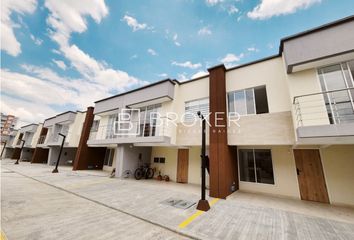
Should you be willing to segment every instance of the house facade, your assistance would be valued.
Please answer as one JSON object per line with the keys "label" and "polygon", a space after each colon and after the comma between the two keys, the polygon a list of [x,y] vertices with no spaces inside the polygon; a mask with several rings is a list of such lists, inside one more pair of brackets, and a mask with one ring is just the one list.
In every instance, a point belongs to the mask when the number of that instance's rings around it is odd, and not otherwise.
{"label": "house facade", "polygon": [[196,114],[199,110],[207,119],[207,149],[210,171],[207,175],[210,196],[225,198],[235,190],[270,194],[313,201],[343,205],[354,205],[354,191],[350,186],[354,181],[354,105],[353,101],[354,49],[354,17],[350,17],[281,40],[279,54],[253,62],[228,69],[221,65],[210,68],[206,76],[184,82],[168,79],[121,94],[97,101],[95,105],[93,122],[87,143],[92,148],[106,148],[103,168],[107,170],[115,168],[117,177],[124,177],[134,173],[135,169],[145,163],[149,164],[163,175],[168,175],[173,182],[200,184],[200,164],[201,127]]}
{"label": "house facade", "polygon": [[46,119],[43,124],[43,127],[38,135],[37,141],[37,145],[30,163],[46,163],[49,165],[55,165],[58,159],[61,146],[63,143],[63,149],[60,157],[59,164],[73,166],[73,170],[94,169],[101,169],[102,165],[103,157],[101,157],[104,153],[106,149],[89,149],[86,143],[93,119],[93,107],[88,107],[87,111],[83,112],[78,111],[76,112],[70,111],[62,113],[50,118]]}
{"label": "house facade", "polygon": [[17,136],[18,130],[12,130],[6,138],[6,145],[4,145],[4,149],[3,156],[1,157],[6,158],[12,158],[15,147],[14,144],[16,136]]}

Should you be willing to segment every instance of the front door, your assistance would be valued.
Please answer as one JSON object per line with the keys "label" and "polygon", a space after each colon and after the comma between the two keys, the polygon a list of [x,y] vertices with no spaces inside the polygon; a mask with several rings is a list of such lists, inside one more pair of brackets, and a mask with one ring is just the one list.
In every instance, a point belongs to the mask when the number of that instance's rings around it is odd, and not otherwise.
{"label": "front door", "polygon": [[188,173],[189,155],[189,149],[178,149],[178,154],[177,173],[177,182],[182,183],[188,183]]}
{"label": "front door", "polygon": [[304,200],[320,202],[325,203],[329,203],[329,200],[323,172],[319,150],[315,149],[294,149],[294,155],[296,164],[298,181],[300,190],[301,199]]}

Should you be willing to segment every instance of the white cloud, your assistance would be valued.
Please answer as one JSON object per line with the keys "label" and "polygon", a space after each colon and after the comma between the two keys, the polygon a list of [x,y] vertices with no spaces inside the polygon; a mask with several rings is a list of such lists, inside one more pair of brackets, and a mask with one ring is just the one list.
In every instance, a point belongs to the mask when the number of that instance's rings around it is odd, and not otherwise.
{"label": "white cloud", "polygon": [[182,45],[178,42],[177,38],[178,40],[178,35],[176,34],[174,34],[173,39],[175,45],[177,46],[181,46]]}
{"label": "white cloud", "polygon": [[50,116],[53,116],[58,113],[44,103],[34,103],[26,101],[26,102],[20,99],[11,97],[4,95],[1,102],[1,111],[7,114],[11,114],[20,117],[16,125],[16,128],[32,123],[42,122]]}
{"label": "white cloud", "polygon": [[267,46],[269,49],[273,49],[274,47],[275,46],[271,43],[268,43]]}
{"label": "white cloud", "polygon": [[150,55],[154,56],[158,55],[156,51],[153,49],[149,48],[147,51]]}
{"label": "white cloud", "polygon": [[186,77],[186,73],[179,73],[177,77],[177,80],[181,82],[189,80],[187,76]]}
{"label": "white cloud", "polygon": [[221,3],[225,0],[205,0],[207,5],[213,6],[219,3]]}
{"label": "white cloud", "polygon": [[43,43],[43,40],[39,38],[37,38],[33,35],[31,33],[30,37],[35,44],[39,46]]}
{"label": "white cloud", "polygon": [[130,59],[135,59],[139,57],[137,56],[139,55],[135,54],[131,56]]}
{"label": "white cloud", "polygon": [[157,75],[160,77],[165,78],[169,77],[168,76],[168,74],[166,73],[162,73]]}
{"label": "white cloud", "polygon": [[274,16],[285,15],[293,13],[301,9],[305,9],[311,6],[316,3],[320,3],[322,1],[320,0],[261,0],[260,4],[259,4],[251,11],[247,13],[247,16],[252,19],[257,19],[261,20],[270,18]]}
{"label": "white cloud", "polygon": [[227,10],[230,15],[234,14],[239,12],[239,9],[233,5],[232,5],[227,9],[229,10]]}
{"label": "white cloud", "polygon": [[63,61],[59,60],[52,59],[52,60],[57,66],[63,70],[66,70],[67,68],[66,64],[65,64]]}
{"label": "white cloud", "polygon": [[14,28],[18,28],[21,26],[13,22],[10,15],[14,12],[24,15],[25,14],[30,14],[34,12],[36,8],[37,4],[36,0],[1,0],[1,26],[0,30],[1,34],[1,50],[6,51],[9,55],[16,56],[21,53],[21,45],[16,38],[14,32]]}
{"label": "white cloud", "polygon": [[237,62],[241,60],[241,58],[245,57],[244,56],[244,55],[242,52],[240,55],[236,55],[234,54],[228,53],[225,57],[220,60],[221,62],[225,64],[230,63]]}
{"label": "white cloud", "polygon": [[200,63],[194,63],[194,64],[190,61],[183,62],[179,63],[179,62],[174,61],[173,60],[172,65],[183,67],[192,69],[196,69],[202,66],[202,64]]}
{"label": "white cloud", "polygon": [[135,18],[131,16],[125,15],[122,20],[126,22],[128,26],[130,26],[133,30],[133,32],[140,30],[147,29],[148,27],[149,26],[145,23],[139,23]]}
{"label": "white cloud", "polygon": [[103,0],[97,0],[93,1],[89,0],[76,1],[66,0],[59,1],[53,0],[46,0],[45,6],[49,9],[50,13],[47,19],[47,23],[52,29],[49,33],[52,40],[58,43],[60,52],[81,75],[88,81],[94,82],[98,84],[105,84],[112,91],[121,91],[134,85],[144,84],[142,82],[123,71],[111,68],[103,61],[99,61],[95,59],[88,54],[82,51],[77,45],[68,43],[72,32],[83,33],[87,28],[87,16],[92,17],[96,23],[100,23],[103,18],[108,15],[108,9]]}
{"label": "white cloud", "polygon": [[247,51],[252,52],[260,52],[258,51],[260,50],[255,47],[251,47],[247,48]]}
{"label": "white cloud", "polygon": [[208,72],[204,71],[200,71],[196,73],[191,76],[192,79],[204,76],[208,75]]}
{"label": "white cloud", "polygon": [[212,34],[211,30],[207,27],[205,27],[201,28],[198,32],[198,35],[211,35]]}
{"label": "white cloud", "polygon": [[[63,0],[59,1],[53,0],[45,0],[45,6],[50,11],[46,21],[49,28],[48,32],[51,39],[58,44],[58,50],[53,49],[52,52],[59,54],[67,59],[69,64],[81,74],[81,77],[74,79],[60,76],[51,69],[38,66],[28,65],[21,65],[27,74],[12,71],[5,69],[1,69],[1,81],[2,87],[1,91],[6,92],[10,92],[14,97],[9,97],[5,99],[6,103],[1,103],[8,109],[16,109],[20,116],[24,109],[30,109],[28,116],[28,121],[35,122],[40,121],[57,113],[54,106],[61,106],[74,105],[79,110],[85,109],[95,101],[110,96],[114,92],[123,91],[133,86],[146,84],[147,82],[136,79],[125,72],[111,67],[103,61],[96,60],[91,56],[83,51],[76,44],[70,44],[70,39],[72,32],[81,33],[87,30],[87,17],[92,17],[96,23],[100,23],[103,18],[108,14],[108,10],[103,0],[85,0],[79,1]],[[42,108],[47,110],[42,112]]]}

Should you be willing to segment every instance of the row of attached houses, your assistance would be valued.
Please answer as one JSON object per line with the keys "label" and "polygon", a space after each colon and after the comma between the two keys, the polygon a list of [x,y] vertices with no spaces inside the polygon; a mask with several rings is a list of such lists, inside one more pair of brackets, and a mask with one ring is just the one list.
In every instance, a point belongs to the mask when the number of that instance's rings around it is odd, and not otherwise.
{"label": "row of attached houses", "polygon": [[[269,194],[319,202],[354,206],[354,190],[351,186],[354,182],[354,15],[283,39],[280,42],[279,54],[228,69],[223,64],[208,69],[209,75],[183,82],[168,79],[97,101],[85,112],[67,112],[48,119],[42,124],[25,126],[12,135],[14,139],[7,156],[20,157],[36,163],[46,162],[52,164],[56,163],[61,140],[58,132],[66,136],[61,164],[73,165],[73,169],[93,169],[116,170],[116,177],[122,177],[133,172],[140,164],[148,163],[163,175],[168,175],[174,182],[200,184],[201,178],[200,158],[201,144],[201,127],[196,114],[199,110],[207,119],[207,153],[209,157],[209,169],[207,180],[210,196],[225,198],[235,190]],[[26,142],[21,154],[17,150],[23,138]]]}

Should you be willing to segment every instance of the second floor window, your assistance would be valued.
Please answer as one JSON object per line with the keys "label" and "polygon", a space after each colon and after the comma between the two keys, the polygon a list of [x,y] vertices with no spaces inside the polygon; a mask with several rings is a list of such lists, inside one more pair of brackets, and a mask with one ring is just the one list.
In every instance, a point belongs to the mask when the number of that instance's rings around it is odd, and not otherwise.
{"label": "second floor window", "polygon": [[243,115],[247,115],[267,113],[269,112],[268,106],[267,95],[265,86],[258,87],[252,88],[247,89],[239,90],[228,93],[228,107],[229,113],[237,113],[242,116]]}
{"label": "second floor window", "polygon": [[204,99],[200,99],[186,102],[185,105],[185,114],[184,121],[189,122],[194,121],[195,118],[199,118],[197,116],[197,112],[200,111],[202,115],[207,116],[209,115],[209,99],[207,98],[202,98]]}
{"label": "second floor window", "polygon": [[91,130],[93,132],[97,132],[98,130],[100,120],[94,120],[92,125]]}

